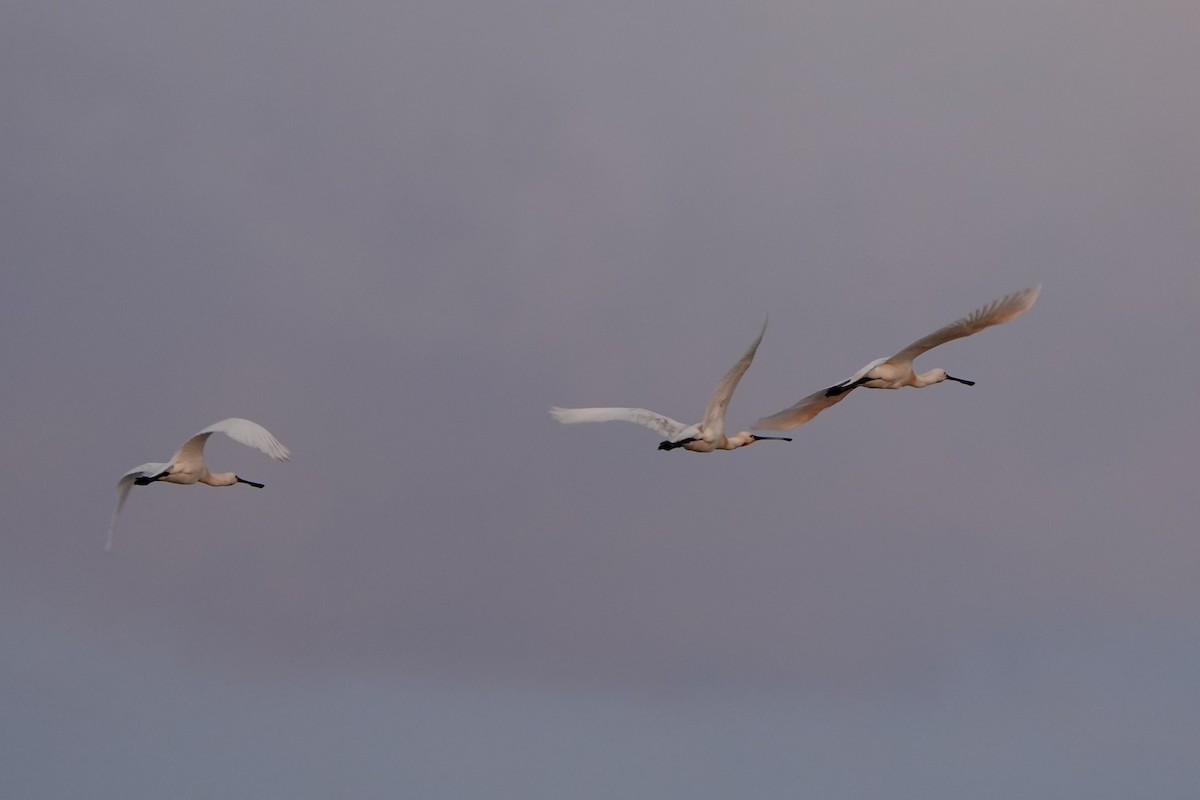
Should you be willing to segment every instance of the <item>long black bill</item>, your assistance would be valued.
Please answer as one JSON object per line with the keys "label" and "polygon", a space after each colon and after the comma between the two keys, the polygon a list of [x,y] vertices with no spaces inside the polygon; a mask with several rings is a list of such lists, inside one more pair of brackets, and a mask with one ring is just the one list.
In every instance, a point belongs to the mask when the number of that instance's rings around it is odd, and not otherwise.
{"label": "long black bill", "polygon": [[946,379],[964,384],[965,385],[972,386],[976,385],[974,381],[959,378],[951,376],[947,373]]}
{"label": "long black bill", "polygon": [[784,437],[762,436],[754,435],[754,441],[771,440],[787,441],[790,442],[794,440],[789,437]]}
{"label": "long black bill", "polygon": [[252,486],[256,488],[264,488],[264,484],[251,481],[236,477],[237,482],[246,484]]}

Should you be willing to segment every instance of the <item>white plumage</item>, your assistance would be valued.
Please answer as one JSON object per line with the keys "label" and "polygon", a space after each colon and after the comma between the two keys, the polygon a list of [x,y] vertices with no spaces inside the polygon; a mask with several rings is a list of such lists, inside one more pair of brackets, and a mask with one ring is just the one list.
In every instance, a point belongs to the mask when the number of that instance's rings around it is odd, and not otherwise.
{"label": "white plumage", "polygon": [[599,408],[569,408],[551,407],[550,415],[560,423],[569,424],[592,422],[624,421],[646,426],[666,439],[658,447],[664,451],[681,447],[694,452],[711,452],[715,450],[731,450],[765,439],[791,440],[785,437],[769,437],[757,436],[747,431],[727,438],[724,433],[724,417],[733,392],[752,362],[767,327],[765,321],[762,329],[750,347],[739,360],[721,379],[710,398],[702,422],[694,425],[685,424],[655,412],[640,408],[611,407]]}
{"label": "white plumage", "polygon": [[206,427],[184,443],[167,463],[150,462],[139,466],[126,473],[117,483],[117,502],[107,534],[105,549],[109,551],[118,517],[132,487],[160,481],[184,485],[202,483],[212,486],[231,486],[240,482],[261,489],[264,485],[243,479],[233,473],[213,473],[208,470],[204,458],[204,446],[212,433],[223,433],[239,443],[254,447],[277,461],[287,461],[291,455],[290,451],[265,428],[249,420],[240,418],[228,418]]}
{"label": "white plumage", "polygon": [[1030,309],[1040,293],[1040,286],[1034,286],[990,303],[914,342],[891,357],[874,360],[843,382],[809,395],[790,407],[758,421],[754,427],[775,430],[792,429],[806,423],[822,411],[841,401],[853,388],[897,389],[906,386],[921,388],[948,380],[970,385],[975,382],[948,375],[944,369],[936,369],[920,374],[913,372],[913,360],[924,353],[947,342],[972,335],[992,326],[1007,322],[1020,316]]}

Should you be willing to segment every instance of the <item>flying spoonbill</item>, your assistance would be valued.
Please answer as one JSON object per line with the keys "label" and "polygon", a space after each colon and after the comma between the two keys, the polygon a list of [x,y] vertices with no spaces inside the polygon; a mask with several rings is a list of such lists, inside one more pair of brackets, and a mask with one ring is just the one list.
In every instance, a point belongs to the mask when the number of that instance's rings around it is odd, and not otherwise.
{"label": "flying spoonbill", "polygon": [[860,386],[878,389],[898,389],[905,386],[921,388],[949,380],[972,386],[975,382],[952,376],[940,368],[919,374],[914,372],[912,363],[915,358],[942,344],[977,333],[989,327],[1013,320],[1028,311],[1037,299],[1040,289],[1039,285],[1012,294],[988,304],[916,341],[889,358],[881,358],[869,363],[844,382],[811,394],[790,407],[758,421],[754,427],[775,430],[788,430],[802,425],[824,410],[841,401],[851,391]]}
{"label": "flying spoonbill", "polygon": [[694,425],[687,425],[655,412],[639,408],[569,408],[551,407],[550,415],[560,423],[569,424],[589,422],[625,421],[642,425],[657,432],[666,439],[657,446],[661,450],[672,450],[680,447],[695,452],[705,453],[717,450],[733,450],[761,440],[775,440],[792,441],[787,437],[758,436],[746,430],[729,438],[724,435],[724,417],[730,399],[740,380],[752,362],[766,329],[765,321],[762,330],[744,355],[721,379],[709,400],[703,421]]}
{"label": "flying spoonbill", "polygon": [[232,472],[222,473],[211,473],[205,464],[203,450],[207,441],[213,433],[223,433],[238,442],[256,448],[277,461],[287,461],[291,455],[290,451],[265,428],[249,420],[240,418],[229,418],[208,426],[186,441],[167,463],[146,463],[127,472],[117,483],[117,505],[109,526],[105,549],[111,549],[112,537],[118,517],[133,485],[146,485],[159,481],[186,485],[202,483],[212,486],[232,486],[240,482],[261,489],[265,485],[244,479]]}

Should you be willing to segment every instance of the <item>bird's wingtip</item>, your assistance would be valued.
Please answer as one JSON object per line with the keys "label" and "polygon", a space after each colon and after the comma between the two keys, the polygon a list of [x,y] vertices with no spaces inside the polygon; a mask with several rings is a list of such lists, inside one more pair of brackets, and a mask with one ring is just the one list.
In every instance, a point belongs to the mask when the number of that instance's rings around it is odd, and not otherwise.
{"label": "bird's wingtip", "polygon": [[1038,298],[1042,287],[1040,283],[1018,292],[1014,295],[1014,299],[1021,314],[1027,311],[1034,305]]}

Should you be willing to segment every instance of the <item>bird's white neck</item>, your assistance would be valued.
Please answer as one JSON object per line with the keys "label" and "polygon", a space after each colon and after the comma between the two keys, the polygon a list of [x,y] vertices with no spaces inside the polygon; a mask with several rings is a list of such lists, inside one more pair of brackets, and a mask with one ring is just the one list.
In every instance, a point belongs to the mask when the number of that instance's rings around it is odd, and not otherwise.
{"label": "bird's white neck", "polygon": [[915,374],[909,385],[916,388],[922,388],[946,381],[946,372],[941,369],[935,369],[921,374]]}
{"label": "bird's white neck", "polygon": [[213,473],[207,471],[200,477],[199,481],[208,485],[218,487],[229,486],[234,485],[237,481],[237,475],[231,472],[225,473]]}
{"label": "bird's white neck", "polygon": [[720,449],[731,450],[750,444],[755,441],[755,437],[751,433],[743,432],[730,437],[726,437]]}

